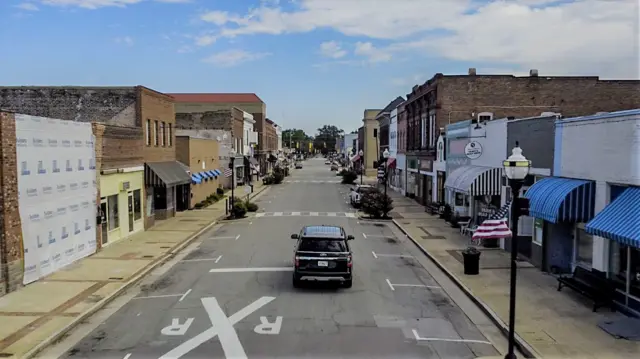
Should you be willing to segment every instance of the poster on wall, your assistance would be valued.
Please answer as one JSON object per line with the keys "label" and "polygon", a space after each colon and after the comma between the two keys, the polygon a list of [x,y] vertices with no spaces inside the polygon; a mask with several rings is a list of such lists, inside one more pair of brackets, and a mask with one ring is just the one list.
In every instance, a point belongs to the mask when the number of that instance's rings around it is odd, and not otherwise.
{"label": "poster on wall", "polygon": [[97,188],[94,143],[91,124],[24,115],[16,115],[16,123],[19,211],[22,224],[24,255],[24,274],[23,283],[28,284],[50,274],[80,259],[96,252],[96,205]]}

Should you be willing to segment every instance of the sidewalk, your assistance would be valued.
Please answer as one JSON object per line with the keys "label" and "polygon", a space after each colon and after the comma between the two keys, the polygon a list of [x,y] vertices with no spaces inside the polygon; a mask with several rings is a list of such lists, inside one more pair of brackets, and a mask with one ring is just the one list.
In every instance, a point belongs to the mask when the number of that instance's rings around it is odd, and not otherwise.
{"label": "sidewalk", "polygon": [[[516,333],[532,353],[539,358],[636,358],[640,357],[640,343],[621,339],[616,339],[597,327],[597,323],[603,319],[621,316],[604,308],[593,314],[591,304],[569,290],[558,292],[556,279],[551,275],[542,272],[527,262],[520,262],[518,271],[516,317]],[[394,200],[394,216],[396,225],[415,242],[420,245],[430,258],[461,286],[462,290],[472,297],[503,329],[507,328],[509,310],[510,254],[503,250],[482,248],[480,274],[474,276],[464,275],[461,252],[469,243],[469,237],[463,237],[457,229],[452,228],[437,216],[432,216],[424,212],[424,208],[414,201],[394,192],[392,196]]]}
{"label": "sidewalk", "polygon": [[[104,247],[100,251],[38,281],[0,298],[0,358],[30,358],[40,350],[57,340],[73,327],[104,306],[155,268],[163,263],[212,226],[225,215],[225,203],[224,199],[204,209],[180,212],[174,217],[160,222],[150,229]],[[261,183],[254,188],[253,198],[263,192],[267,187]]]}

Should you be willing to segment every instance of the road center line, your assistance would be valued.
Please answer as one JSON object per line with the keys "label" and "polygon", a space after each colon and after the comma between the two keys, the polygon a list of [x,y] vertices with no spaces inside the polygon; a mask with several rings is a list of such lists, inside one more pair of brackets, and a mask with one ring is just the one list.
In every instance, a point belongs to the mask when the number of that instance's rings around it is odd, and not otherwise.
{"label": "road center line", "polygon": [[260,272],[288,272],[293,271],[294,267],[255,267],[253,268],[215,268],[210,270],[210,273],[227,273]]}
{"label": "road center line", "polygon": [[485,344],[492,345],[492,343],[488,341],[478,340],[464,339],[460,339],[438,338],[426,338],[420,337],[419,333],[414,329],[412,329],[412,332],[416,340],[421,341],[436,341],[451,342],[468,343],[472,343]]}
{"label": "road center line", "polygon": [[182,295],[178,301],[180,302],[184,300],[187,295],[193,290],[191,289],[190,289]]}

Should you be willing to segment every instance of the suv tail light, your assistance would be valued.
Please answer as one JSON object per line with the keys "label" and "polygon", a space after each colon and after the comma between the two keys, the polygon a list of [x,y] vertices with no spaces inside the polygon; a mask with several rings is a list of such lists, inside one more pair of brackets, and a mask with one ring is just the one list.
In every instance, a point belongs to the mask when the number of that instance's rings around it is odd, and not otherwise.
{"label": "suv tail light", "polygon": [[352,257],[350,254],[347,258],[347,267],[351,268],[352,266]]}
{"label": "suv tail light", "polygon": [[294,264],[296,268],[299,267],[299,261],[300,257],[299,256],[295,256],[294,260]]}

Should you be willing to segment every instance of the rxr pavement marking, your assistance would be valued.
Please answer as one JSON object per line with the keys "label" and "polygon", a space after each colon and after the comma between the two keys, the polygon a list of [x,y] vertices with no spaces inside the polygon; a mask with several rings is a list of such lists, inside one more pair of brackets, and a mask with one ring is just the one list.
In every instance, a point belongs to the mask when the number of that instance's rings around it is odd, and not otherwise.
{"label": "rxr pavement marking", "polygon": [[350,212],[259,212],[261,213],[256,213],[255,217],[330,217],[355,218],[358,216],[354,213]]}
{"label": "rxr pavement marking", "polygon": [[439,289],[442,287],[436,286],[432,286],[421,284],[392,284],[389,279],[386,279],[386,282],[392,291],[395,291],[396,286],[397,287],[415,287],[424,288],[435,289]]}
{"label": "rxr pavement marking", "polygon": [[[275,299],[275,297],[264,296],[229,317],[226,316],[215,297],[201,298],[202,305],[207,313],[212,326],[208,329],[183,343],[177,347],[160,357],[160,359],[177,359],[192,351],[204,343],[218,336],[222,348],[226,358],[241,359],[246,359],[247,356],[237,334],[234,325]],[[196,318],[188,318],[185,322],[181,324],[179,318],[173,318],[171,324],[161,330],[162,335],[177,336],[185,335],[189,328],[193,323]],[[253,330],[258,334],[264,334],[277,335],[280,331],[282,323],[282,317],[278,316],[273,323],[269,322],[267,317],[261,316],[260,323]]]}
{"label": "rxr pavement marking", "polygon": [[380,257],[387,257],[406,258],[414,258],[414,257],[410,255],[396,254],[382,254],[372,251],[372,253],[373,257],[377,259]]}

